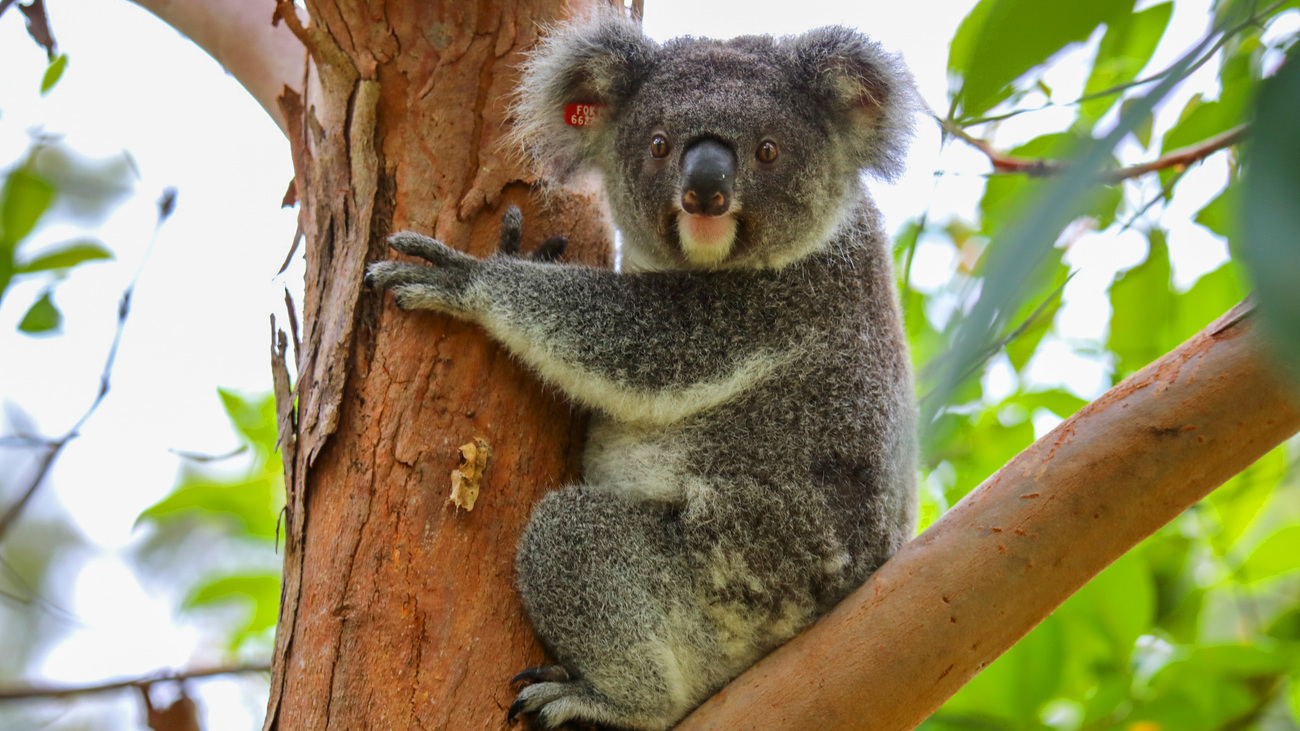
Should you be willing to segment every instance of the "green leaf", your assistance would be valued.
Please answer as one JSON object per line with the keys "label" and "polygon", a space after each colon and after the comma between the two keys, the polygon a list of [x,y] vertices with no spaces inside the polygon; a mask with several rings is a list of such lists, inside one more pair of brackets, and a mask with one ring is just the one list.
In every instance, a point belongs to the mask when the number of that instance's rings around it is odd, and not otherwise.
{"label": "green leaf", "polygon": [[1104,138],[1090,141],[1080,155],[1061,173],[1052,178],[1038,193],[1025,202],[1020,215],[991,239],[987,260],[983,267],[984,278],[979,297],[959,322],[947,355],[943,356],[938,382],[927,403],[922,404],[922,428],[928,431],[934,417],[976,367],[1024,301],[1040,290],[1051,259],[1060,255],[1053,244],[1068,223],[1086,210],[1088,198],[1095,196],[1103,168],[1113,157],[1114,148],[1186,74],[1196,56],[1204,49],[1207,42],[1203,42],[1183,56],[1160,82],[1125,114]]}
{"label": "green leaf", "polygon": [[31,233],[39,219],[49,207],[53,199],[55,191],[52,185],[42,178],[22,167],[10,172],[0,193],[0,249],[12,250],[22,240]]}
{"label": "green leaf", "polygon": [[234,635],[232,645],[237,647],[244,639],[264,632],[275,626],[278,619],[281,579],[280,574],[247,574],[222,577],[201,585],[191,592],[182,605],[186,610],[235,603],[250,607],[249,621]]}
{"label": "green leaf", "polygon": [[66,54],[61,54],[51,61],[43,76],[41,84],[41,94],[45,95],[59,82],[66,68],[68,62],[68,58]]}
{"label": "green leaf", "polygon": [[1155,614],[1155,591],[1150,571],[1139,555],[1129,552],[1099,574],[1063,604],[1059,611],[1063,617],[1087,626],[1101,637],[1115,667],[1126,667],[1138,638],[1149,630]]}
{"label": "green leaf", "polygon": [[1158,230],[1149,232],[1149,253],[1145,261],[1122,274],[1111,287],[1110,298],[1112,309],[1108,347],[1117,357],[1117,369],[1120,375],[1136,371],[1168,351],[1166,339],[1152,336],[1153,331],[1162,330],[1172,317],[1174,309],[1174,295],[1171,291],[1171,269],[1164,233]]}
{"label": "green leaf", "polygon": [[1219,236],[1230,239],[1235,237],[1240,193],[1240,185],[1234,181],[1229,183],[1222,192],[1199,211],[1194,218],[1195,222],[1203,226]]}
{"label": "green leaf", "polygon": [[1260,543],[1240,566],[1237,572],[1245,583],[1254,583],[1300,570],[1300,525],[1289,525],[1280,528],[1265,538]]}
{"label": "green leaf", "polygon": [[1236,276],[1236,267],[1226,264],[1204,275],[1185,293],[1176,297],[1177,309],[1169,331],[1169,350],[1191,337],[1243,299],[1247,294]]}
{"label": "green leaf", "polygon": [[255,598],[272,591],[278,595],[280,576],[276,574],[256,574],[231,576],[215,580],[201,586],[191,593],[183,604],[188,607],[209,605],[233,596],[240,597],[245,596]]}
{"label": "green leaf", "polygon": [[1092,0],[1086,3],[1075,0],[981,0],[962,24],[954,38],[950,54],[949,70],[964,79],[956,100],[962,117],[973,117],[985,112],[1007,97],[1012,82],[1069,44],[1086,40],[1099,24],[1126,23],[1134,5],[1133,0]]}
{"label": "green leaf", "polygon": [[26,274],[41,271],[70,268],[88,261],[112,259],[114,255],[101,244],[93,241],[82,241],[69,244],[61,248],[45,253],[30,261],[17,265],[16,273]]}
{"label": "green leaf", "polygon": [[225,389],[217,389],[223,406],[232,424],[241,435],[245,437],[260,454],[269,455],[275,451],[278,426],[274,396],[270,394],[249,398]]}
{"label": "green leaf", "polygon": [[1300,359],[1300,290],[1295,285],[1300,266],[1300,247],[1297,243],[1300,227],[1300,137],[1296,133],[1296,121],[1300,117],[1300,50],[1293,46],[1287,63],[1283,64],[1274,77],[1264,82],[1258,101],[1252,137],[1247,143],[1247,163],[1242,182],[1239,251],[1253,282],[1260,310],[1284,358],[1299,369]]}
{"label": "green leaf", "polygon": [[14,253],[12,249],[4,246],[0,246],[0,301],[2,301],[5,292],[14,272]]}
{"label": "green leaf", "polygon": [[956,473],[954,482],[944,495],[949,505],[954,504],[999,469],[1033,442],[1033,426],[1029,418],[1006,426],[999,420],[997,409],[988,409],[971,416],[945,414],[936,426],[936,432],[942,431],[943,439],[935,438],[926,459],[933,464],[946,460],[954,467]]}
{"label": "green leaf", "polygon": [[[1057,694],[1062,678],[1062,660],[1067,650],[1065,630],[1059,618],[1049,615],[1042,623],[957,692],[942,709],[942,713],[969,713],[1005,722],[993,728],[1035,729],[1042,728],[1038,718],[1040,709]],[[1015,601],[1009,597],[1005,601]]]}
{"label": "green leaf", "polygon": [[1287,703],[1294,723],[1300,726],[1300,676],[1293,675],[1290,680],[1287,692]]}
{"label": "green leaf", "polygon": [[1270,686],[1286,671],[1287,662],[1283,655],[1243,644],[1194,647],[1186,657],[1170,663],[1154,676],[1148,696],[1152,701],[1139,704],[1128,720],[1148,720],[1161,724],[1162,728],[1184,731],[1218,730],[1225,727],[1228,722],[1242,717],[1266,701]]}
{"label": "green leaf", "polygon": [[61,324],[62,318],[61,314],[52,301],[50,291],[45,291],[40,297],[27,311],[18,326],[20,331],[30,334],[50,334],[57,331]]}
{"label": "green leaf", "polygon": [[1204,276],[1186,293],[1178,294],[1171,290],[1171,270],[1163,233],[1154,230],[1149,234],[1150,250],[1146,262],[1127,271],[1111,287],[1112,316],[1108,346],[1117,357],[1117,376],[1123,376],[1136,371],[1177,346],[1236,304],[1244,295],[1231,267],[1226,265]]}
{"label": "green leaf", "polygon": [[208,479],[200,475],[186,474],[181,483],[171,494],[141,513],[137,522],[161,522],[182,518],[198,518],[230,524],[241,534],[264,538],[272,538],[275,532],[282,491],[282,482],[273,476],[268,468],[248,479],[230,482],[220,482]]}
{"label": "green leaf", "polygon": [[1268,627],[1266,634],[1270,637],[1290,642],[1300,642],[1300,606],[1295,606],[1278,616]]}
{"label": "green leaf", "polygon": [[1211,537],[1210,544],[1219,556],[1226,555],[1248,528],[1287,473],[1287,457],[1285,447],[1278,447],[1265,455],[1210,494],[1205,502],[1214,509],[1218,524],[1218,532]]}
{"label": "green leaf", "polygon": [[1031,412],[1041,408],[1050,411],[1063,419],[1071,416],[1080,409],[1087,405],[1087,401],[1071,393],[1061,390],[1038,391],[1024,392],[1009,399],[1009,403],[1018,403]]}
{"label": "green leaf", "polygon": [[[1150,146],[1154,128],[1154,115],[1148,112],[1145,118],[1134,128],[1133,133],[1134,137],[1140,142],[1143,148],[1147,148]],[[1121,104],[1121,115],[1127,114],[1132,105],[1138,101],[1135,97],[1124,100]]]}
{"label": "green leaf", "polygon": [[[1166,29],[1172,13],[1172,2],[1164,2],[1132,15],[1128,22],[1112,23],[1101,41],[1093,67],[1084,89],[1084,98],[1133,81],[1147,64]],[[1080,106],[1081,116],[1091,120],[1100,119],[1122,95],[1109,94],[1084,101]]]}

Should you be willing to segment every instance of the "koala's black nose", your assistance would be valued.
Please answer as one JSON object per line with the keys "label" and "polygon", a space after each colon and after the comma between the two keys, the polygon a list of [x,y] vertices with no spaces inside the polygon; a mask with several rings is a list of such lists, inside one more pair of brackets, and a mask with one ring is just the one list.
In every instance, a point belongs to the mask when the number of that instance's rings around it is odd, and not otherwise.
{"label": "koala's black nose", "polygon": [[703,139],[694,143],[685,150],[682,163],[683,169],[682,208],[689,213],[715,216],[725,214],[730,206],[734,185],[736,162],[735,154],[728,146],[715,139]]}

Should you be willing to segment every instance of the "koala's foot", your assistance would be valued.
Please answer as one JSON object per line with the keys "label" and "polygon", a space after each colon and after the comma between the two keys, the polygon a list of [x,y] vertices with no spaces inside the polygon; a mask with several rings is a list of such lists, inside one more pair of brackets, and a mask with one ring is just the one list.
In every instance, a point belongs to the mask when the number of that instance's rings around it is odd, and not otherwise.
{"label": "koala's foot", "polygon": [[[498,253],[510,257],[522,257],[521,248],[523,219],[519,207],[511,205],[503,215]],[[553,262],[559,259],[567,247],[568,239],[564,236],[553,236],[542,242],[527,258],[542,262]]]}
{"label": "koala's foot", "polygon": [[530,667],[511,680],[542,680],[521,690],[506,715],[506,722],[514,723],[522,715],[533,715],[533,728],[557,728],[565,722],[572,728],[593,727],[597,724],[613,724],[617,727],[623,715],[585,680],[569,680],[567,671],[557,665],[546,667]]}

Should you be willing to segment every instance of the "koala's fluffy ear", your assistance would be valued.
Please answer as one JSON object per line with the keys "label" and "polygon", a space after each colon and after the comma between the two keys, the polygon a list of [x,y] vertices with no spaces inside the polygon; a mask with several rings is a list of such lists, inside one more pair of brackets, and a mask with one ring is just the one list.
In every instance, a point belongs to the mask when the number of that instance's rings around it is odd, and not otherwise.
{"label": "koala's fluffy ear", "polygon": [[[515,122],[514,139],[531,158],[539,173],[562,179],[580,168],[595,165],[601,148],[612,144],[609,121],[619,113],[620,106],[634,93],[654,63],[658,47],[627,19],[614,12],[604,12],[589,20],[556,28],[531,55],[524,67],[522,81],[512,110]],[[598,105],[596,118],[579,120],[586,124],[576,125],[565,119],[566,107],[573,104]]]}
{"label": "koala's fluffy ear", "polygon": [[837,26],[827,26],[788,40],[794,58],[798,85],[810,92],[830,113],[844,146],[843,150],[857,167],[869,169],[885,179],[892,180],[901,175],[905,156],[913,134],[913,118],[921,106],[912,78],[899,57],[884,51],[878,43],[853,30]]}

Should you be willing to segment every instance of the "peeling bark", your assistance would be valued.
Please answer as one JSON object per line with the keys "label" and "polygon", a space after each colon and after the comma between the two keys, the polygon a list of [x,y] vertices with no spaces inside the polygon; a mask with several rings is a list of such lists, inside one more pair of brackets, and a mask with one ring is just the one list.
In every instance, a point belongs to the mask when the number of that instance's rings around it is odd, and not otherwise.
{"label": "peeling bark", "polygon": [[[284,581],[266,729],[393,728],[454,729],[501,728],[513,694],[507,683],[513,672],[543,659],[513,590],[513,549],[534,501],[572,476],[582,425],[575,415],[474,327],[429,313],[405,314],[361,285],[365,264],[390,255],[383,243],[388,233],[410,228],[477,255],[489,255],[498,238],[500,213],[511,203],[525,210],[525,248],[555,233],[570,236],[570,258],[607,265],[610,233],[599,198],[591,191],[558,191],[540,201],[531,178],[501,145],[521,54],[536,41],[536,22],[558,18],[560,0],[383,4],[352,0],[308,2],[312,24],[294,30],[307,46],[312,61],[304,95],[286,86],[279,99],[293,153],[307,260],[301,359],[294,400],[278,390],[281,423],[297,425],[285,447],[287,486]],[[479,439],[493,445],[472,513],[447,507],[447,487],[459,461],[458,446]]]}

